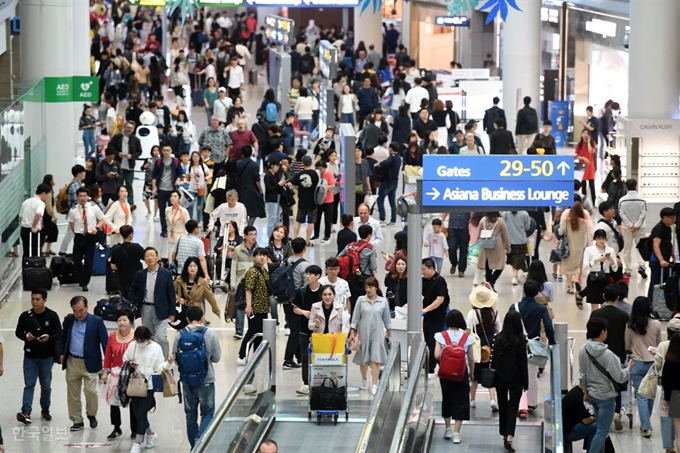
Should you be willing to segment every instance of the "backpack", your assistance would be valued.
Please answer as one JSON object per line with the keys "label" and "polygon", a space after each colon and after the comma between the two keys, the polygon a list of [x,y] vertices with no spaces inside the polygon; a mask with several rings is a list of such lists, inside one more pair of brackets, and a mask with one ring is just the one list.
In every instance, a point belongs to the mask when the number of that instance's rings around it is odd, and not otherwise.
{"label": "backpack", "polygon": [[295,296],[294,273],[294,269],[302,262],[306,260],[304,258],[300,258],[290,265],[282,264],[271,273],[269,282],[271,287],[272,293],[279,303],[285,303],[291,301]]}
{"label": "backpack", "polygon": [[[367,247],[374,248],[370,243],[363,241],[357,241],[350,244],[345,255],[338,258],[340,268],[339,271],[339,276],[346,280],[351,276],[357,275],[361,272],[360,265],[360,252]],[[358,244],[358,242],[362,242],[362,244]]]}
{"label": "backpack", "polygon": [[[170,164],[176,166],[174,167],[180,169],[180,162],[178,158],[177,157],[173,157],[172,160],[172,164]],[[158,158],[157,160],[156,158],[156,167],[159,169],[161,169],[161,164],[163,161],[163,159],[162,158]]]}
{"label": "backpack", "polygon": [[525,113],[525,117],[527,128],[527,130],[533,131],[537,131],[538,129],[538,119],[537,114],[535,109],[531,108],[528,108]]}
{"label": "backpack", "polygon": [[606,224],[613,233],[615,238],[616,238],[618,247],[620,252],[623,251],[624,245],[624,240],[622,236],[619,231],[610,224],[606,219],[602,218],[600,218],[597,224],[602,223]]}
{"label": "backpack", "polygon": [[278,116],[278,108],[275,102],[270,102],[266,105],[265,110],[265,120],[269,123],[276,123]]}
{"label": "backpack", "polygon": [[397,207],[396,209],[397,215],[401,217],[403,219],[407,218],[409,213],[409,204],[408,202],[402,194],[396,201]]}
{"label": "backpack", "polygon": [[191,387],[202,386],[208,373],[208,362],[207,353],[204,336],[205,327],[192,332],[185,330],[179,330],[180,336],[177,345],[177,351],[175,359],[178,365],[180,376],[180,380],[186,385]]}
{"label": "backpack", "polygon": [[56,207],[58,213],[63,214],[67,214],[71,208],[68,194],[68,190],[72,183],[70,183],[65,185],[59,190],[57,198]]}
{"label": "backpack", "polygon": [[319,180],[314,192],[314,200],[317,205],[323,205],[328,191],[328,182],[323,178],[321,174],[317,171],[318,176]]}
{"label": "backpack", "polygon": [[441,352],[441,356],[439,360],[439,364],[438,377],[442,379],[454,382],[462,382],[465,376],[467,368],[467,355],[464,348],[465,343],[468,337],[468,333],[464,333],[460,340],[456,345],[452,344],[448,331],[441,332],[446,344]]}

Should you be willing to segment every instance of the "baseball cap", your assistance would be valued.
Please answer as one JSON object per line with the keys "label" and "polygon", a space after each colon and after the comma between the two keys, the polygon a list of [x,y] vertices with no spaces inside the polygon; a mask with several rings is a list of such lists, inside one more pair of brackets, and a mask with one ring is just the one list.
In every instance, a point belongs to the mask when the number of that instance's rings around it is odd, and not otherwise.
{"label": "baseball cap", "polygon": [[305,165],[311,165],[313,161],[311,157],[307,155],[302,158],[302,163]]}
{"label": "baseball cap", "polygon": [[226,92],[226,89],[224,87],[220,87],[218,90],[218,92]]}
{"label": "baseball cap", "polygon": [[677,331],[675,332],[680,331],[680,318],[673,318],[668,322],[667,327],[668,330]]}

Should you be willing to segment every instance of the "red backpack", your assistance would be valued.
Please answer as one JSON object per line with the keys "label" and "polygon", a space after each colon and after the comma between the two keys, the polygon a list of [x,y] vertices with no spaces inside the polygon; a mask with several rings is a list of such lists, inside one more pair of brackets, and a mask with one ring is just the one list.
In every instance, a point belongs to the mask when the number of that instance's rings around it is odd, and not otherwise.
{"label": "red backpack", "polygon": [[[364,241],[357,241],[349,245],[346,254],[338,259],[340,267],[339,270],[339,276],[346,280],[351,276],[360,273],[360,252],[367,247],[373,247],[370,243]],[[357,244],[361,242],[361,244]]]}
{"label": "red backpack", "polygon": [[441,352],[441,356],[439,360],[439,364],[438,377],[442,379],[457,382],[462,382],[466,373],[467,365],[467,355],[464,348],[465,343],[468,338],[468,334],[464,333],[461,339],[456,345],[452,344],[448,331],[443,331],[442,334],[446,343]]}

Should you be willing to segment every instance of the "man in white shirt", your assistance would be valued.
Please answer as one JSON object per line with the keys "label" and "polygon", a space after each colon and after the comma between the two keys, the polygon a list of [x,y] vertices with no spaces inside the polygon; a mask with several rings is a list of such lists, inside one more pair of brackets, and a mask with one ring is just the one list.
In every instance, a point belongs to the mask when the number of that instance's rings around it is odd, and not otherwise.
{"label": "man in white shirt", "polygon": [[21,228],[21,237],[23,249],[23,257],[33,256],[36,257],[40,256],[40,250],[45,238],[40,238],[39,234],[45,209],[45,200],[51,193],[51,187],[46,184],[40,184],[37,188],[35,195],[22,203],[19,217]]}
{"label": "man in white shirt", "polygon": [[223,86],[218,89],[218,99],[214,101],[213,107],[213,111],[214,115],[218,117],[220,122],[227,126],[227,113],[229,109],[233,104],[232,99],[226,96],[227,92]]}
{"label": "man in white shirt", "polygon": [[621,218],[621,225],[623,229],[623,233],[624,245],[622,254],[624,274],[630,275],[632,267],[631,252],[634,248],[637,259],[638,267],[638,272],[643,278],[647,277],[644,261],[641,256],[637,248],[638,241],[646,236],[645,232],[647,209],[647,203],[637,192],[638,184],[635,179],[628,179],[626,182],[628,193],[619,199],[618,212]]}
{"label": "man in white shirt", "polygon": [[335,291],[335,303],[336,303],[344,307],[348,312],[351,308],[351,304],[350,300],[351,294],[348,282],[345,280],[339,277],[339,271],[340,267],[338,259],[333,256],[325,261],[326,276],[325,276],[318,280],[321,285],[330,285],[334,287]]}
{"label": "man in white shirt", "polygon": [[248,60],[252,60],[252,56],[248,48],[244,43],[244,39],[240,38],[237,45],[235,47],[235,51],[241,56],[238,60],[238,64],[243,68],[245,68],[247,64]]}
{"label": "man in white shirt", "polygon": [[418,119],[418,112],[420,111],[420,107],[422,99],[427,99],[429,102],[429,93],[426,89],[422,87],[422,78],[418,77],[414,79],[415,87],[411,88],[408,92],[405,99],[405,103],[409,105],[409,110],[411,114],[412,118],[414,122]]}
{"label": "man in white shirt", "polygon": [[367,225],[371,226],[373,230],[370,242],[376,250],[384,241],[379,220],[370,217],[370,209],[366,204],[362,203],[358,209],[359,216],[354,218],[354,231],[359,238],[358,231],[359,227],[363,225]]}
{"label": "man in white shirt", "polygon": [[[80,187],[77,192],[78,204],[71,209],[69,213],[69,227],[74,233],[73,260],[77,274],[80,275],[80,286],[84,292],[88,291],[88,285],[90,281],[95,247],[98,237],[98,233],[102,222],[109,223],[98,206],[88,200],[88,192],[86,188]],[[108,225],[113,228],[113,224]]]}
{"label": "man in white shirt", "polygon": [[207,234],[212,234],[215,223],[218,219],[223,226],[226,222],[235,221],[239,228],[239,232],[243,232],[247,224],[247,211],[244,204],[238,202],[238,192],[235,190],[229,190],[226,195],[227,202],[223,203],[213,210],[213,211],[210,215]]}
{"label": "man in white shirt", "polygon": [[239,66],[239,62],[238,57],[232,56],[230,59],[230,65],[225,70],[225,79],[227,82],[227,87],[229,91],[229,97],[233,100],[240,96],[240,93],[243,88],[245,83],[243,67]]}
{"label": "man in white shirt", "polygon": [[[233,24],[232,20],[228,17],[228,12],[223,10],[222,15],[216,18],[216,20],[217,24],[222,28],[224,33],[228,36],[229,35],[229,31],[233,25]],[[210,30],[207,31],[210,32]]]}

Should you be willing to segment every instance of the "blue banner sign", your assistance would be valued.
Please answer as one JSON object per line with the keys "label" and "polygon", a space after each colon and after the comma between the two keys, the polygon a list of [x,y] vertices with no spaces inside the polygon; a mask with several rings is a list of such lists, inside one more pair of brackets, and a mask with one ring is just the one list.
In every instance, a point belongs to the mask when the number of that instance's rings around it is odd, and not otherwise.
{"label": "blue banner sign", "polygon": [[461,181],[524,181],[528,182],[539,181],[570,181],[573,189],[574,167],[574,157],[568,156],[494,155],[474,156],[470,155],[424,155],[423,160],[423,181],[446,181],[450,180]]}
{"label": "blue banner sign", "polygon": [[449,181],[422,181],[422,198],[423,206],[430,207],[514,207],[542,207],[563,206],[567,207],[573,205],[573,181],[550,182],[544,181],[539,182],[517,181],[502,182],[498,181],[468,181],[453,180]]}

